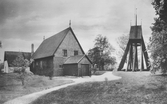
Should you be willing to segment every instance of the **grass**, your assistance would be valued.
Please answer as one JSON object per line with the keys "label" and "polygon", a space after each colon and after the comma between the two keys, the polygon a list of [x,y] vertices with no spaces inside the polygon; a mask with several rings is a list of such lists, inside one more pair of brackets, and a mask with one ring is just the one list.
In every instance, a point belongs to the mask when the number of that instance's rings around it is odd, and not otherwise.
{"label": "grass", "polygon": [[19,74],[17,73],[10,73],[8,74],[0,74],[0,104],[1,104],[7,101],[15,98],[18,97],[28,94],[36,92],[50,88],[57,86],[59,86],[67,83],[71,83],[73,81],[68,80],[64,80],[61,78],[57,79],[59,78],[53,78],[53,80],[51,80],[47,77],[43,76],[33,75],[26,76],[25,80],[25,84],[23,87],[21,81],[19,78]]}
{"label": "grass", "polygon": [[113,81],[109,81],[108,83],[104,82],[100,82],[86,83],[76,85],[61,89],[57,91],[54,91],[43,96],[39,98],[31,104],[167,104],[167,98],[166,100],[167,92],[167,76],[159,76],[151,75],[147,72],[115,72],[114,74],[122,77],[122,79]]}
{"label": "grass", "polygon": [[107,71],[96,71],[96,72],[91,75],[101,75],[105,73]]}

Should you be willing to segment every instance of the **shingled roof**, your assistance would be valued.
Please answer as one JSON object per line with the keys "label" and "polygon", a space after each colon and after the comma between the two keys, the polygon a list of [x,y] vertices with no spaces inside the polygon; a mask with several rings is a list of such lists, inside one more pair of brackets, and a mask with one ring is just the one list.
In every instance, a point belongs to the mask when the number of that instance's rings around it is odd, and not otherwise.
{"label": "shingled roof", "polygon": [[45,39],[41,44],[33,55],[32,58],[34,59],[38,59],[48,57],[55,55],[54,54],[57,50],[60,45],[65,38],[69,31],[71,31],[78,43],[83,53],[84,53],[84,52],[75,35],[71,27],[68,28],[54,35],[49,38]]}
{"label": "shingled roof", "polygon": [[142,37],[142,30],[141,26],[131,26],[130,33],[130,39],[141,39]]}

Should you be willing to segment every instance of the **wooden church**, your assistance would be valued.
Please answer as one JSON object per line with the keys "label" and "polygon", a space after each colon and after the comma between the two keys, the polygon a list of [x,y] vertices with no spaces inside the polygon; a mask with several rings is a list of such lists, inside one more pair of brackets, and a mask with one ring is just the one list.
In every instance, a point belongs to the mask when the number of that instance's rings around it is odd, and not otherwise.
{"label": "wooden church", "polygon": [[88,76],[91,74],[91,70],[90,70],[92,62],[89,59],[85,54],[78,40],[71,27],[68,27],[60,32],[44,40],[32,56],[32,57],[34,61],[32,65],[30,70],[35,74],[42,75],[51,76],[49,75],[58,76],[68,75],[71,76]]}
{"label": "wooden church", "polygon": [[[123,56],[118,68],[118,71],[149,71],[150,69],[149,59],[148,55],[144,41],[142,33],[142,27],[141,25],[137,25],[137,14],[136,17],[136,24],[135,26],[131,26],[129,35],[129,39]],[[126,61],[127,63],[127,67],[128,68],[124,69],[123,68],[125,64]]]}

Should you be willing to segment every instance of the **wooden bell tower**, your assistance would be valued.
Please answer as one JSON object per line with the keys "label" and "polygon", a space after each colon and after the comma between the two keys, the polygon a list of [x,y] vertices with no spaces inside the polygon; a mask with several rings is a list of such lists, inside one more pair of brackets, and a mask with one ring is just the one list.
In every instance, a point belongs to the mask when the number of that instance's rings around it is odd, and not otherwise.
{"label": "wooden bell tower", "polygon": [[[127,71],[149,71],[150,69],[148,53],[147,53],[143,37],[142,32],[142,27],[141,25],[137,25],[137,14],[136,17],[136,24],[135,26],[131,26],[130,32],[129,35],[129,39],[123,56],[118,68],[118,71],[122,71],[124,69],[122,69],[124,66],[126,60],[127,62],[127,69],[124,70]],[[145,62],[146,68],[144,68],[144,62]],[[139,65],[139,58],[140,60],[140,68]],[[138,57],[139,55],[137,54],[140,54],[140,57]],[[145,58],[145,61],[144,60]]]}

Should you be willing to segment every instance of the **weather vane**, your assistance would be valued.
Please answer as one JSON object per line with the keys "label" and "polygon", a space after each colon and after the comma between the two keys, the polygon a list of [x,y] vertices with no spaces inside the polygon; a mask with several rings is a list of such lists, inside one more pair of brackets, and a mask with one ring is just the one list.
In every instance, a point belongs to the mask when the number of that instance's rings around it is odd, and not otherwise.
{"label": "weather vane", "polygon": [[71,27],[71,19],[69,22],[69,27]]}

